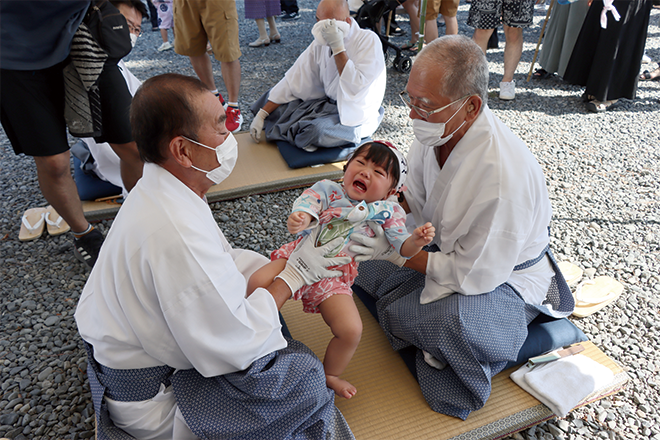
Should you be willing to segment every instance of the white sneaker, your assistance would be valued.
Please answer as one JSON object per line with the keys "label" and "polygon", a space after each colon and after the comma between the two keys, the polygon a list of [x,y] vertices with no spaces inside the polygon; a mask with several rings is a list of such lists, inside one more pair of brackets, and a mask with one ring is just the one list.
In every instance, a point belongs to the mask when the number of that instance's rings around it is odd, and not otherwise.
{"label": "white sneaker", "polygon": [[161,45],[157,50],[160,52],[168,50],[173,48],[172,44],[168,41],[161,44]]}
{"label": "white sneaker", "polygon": [[652,62],[652,59],[644,52],[642,59],[642,63],[647,64]]}
{"label": "white sneaker", "polygon": [[499,98],[502,100],[511,100],[515,99],[515,80],[509,82],[500,82],[500,89]]}

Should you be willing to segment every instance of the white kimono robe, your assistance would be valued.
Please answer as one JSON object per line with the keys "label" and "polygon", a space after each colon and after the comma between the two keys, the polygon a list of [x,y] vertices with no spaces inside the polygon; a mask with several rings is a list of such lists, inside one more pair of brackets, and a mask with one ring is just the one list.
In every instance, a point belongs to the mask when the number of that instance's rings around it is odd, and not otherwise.
{"label": "white kimono robe", "polygon": [[386,73],[382,45],[377,35],[373,31],[361,29],[351,17],[351,25],[349,33],[344,42],[349,60],[340,76],[330,48],[313,41],[299,57],[283,78],[271,89],[268,99],[276,104],[285,104],[297,99],[306,100],[327,97],[336,100],[341,124],[352,127],[361,126],[360,137],[367,137],[374,133],[378,126],[379,109],[384,96],[386,84]]}
{"label": "white kimono robe", "polygon": [[422,305],[456,293],[475,295],[489,292],[507,281],[519,292],[528,304],[542,304],[554,273],[547,257],[527,270],[513,272],[514,266],[539,256],[549,242],[548,229],[552,211],[542,170],[533,155],[522,141],[484,105],[483,111],[452,151],[442,169],[438,165],[433,149],[414,141],[408,155],[409,168],[406,197],[416,224],[431,222],[436,228],[435,242],[442,252],[430,253],[427,268],[426,284],[420,298]]}
{"label": "white kimono robe", "polygon": [[[247,277],[269,260],[251,251],[232,249],[215,222],[208,204],[162,167],[145,163],[143,176],[124,203],[103,245],[98,259],[83,290],[75,315],[81,337],[94,347],[94,357],[100,364],[117,369],[135,369],[164,365],[180,369],[195,369],[206,378],[242,370],[264,355],[288,346],[282,334],[275,301],[267,290],[259,289],[245,299]],[[138,438],[147,438],[146,432],[157,432],[163,438],[189,438],[191,434],[177,410],[172,390],[161,385],[161,392],[151,400],[142,402],[116,402],[106,398],[111,416],[116,425]]]}

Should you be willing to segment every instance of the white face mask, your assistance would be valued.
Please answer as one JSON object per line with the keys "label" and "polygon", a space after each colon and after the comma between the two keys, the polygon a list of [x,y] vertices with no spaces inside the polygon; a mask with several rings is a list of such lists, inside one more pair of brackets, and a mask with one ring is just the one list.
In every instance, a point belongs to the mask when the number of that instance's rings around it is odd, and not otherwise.
{"label": "white face mask", "polygon": [[467,98],[452,116],[445,123],[433,123],[420,119],[413,119],[413,132],[418,141],[422,144],[430,147],[441,146],[448,142],[452,137],[466,122],[465,120],[455,131],[448,135],[443,137],[446,128],[446,124],[460,111],[467,101]]}
{"label": "white face mask", "polygon": [[315,41],[319,44],[323,46],[327,45],[327,44],[321,33],[321,28],[329,21],[336,21],[337,26],[343,34],[344,39],[346,38],[350,30],[350,25],[346,22],[333,19],[325,19],[317,22],[312,28],[311,32],[314,37]]}
{"label": "white face mask", "polygon": [[216,152],[217,159],[220,164],[220,166],[210,171],[206,171],[191,165],[193,169],[206,173],[207,178],[216,184],[218,184],[225,180],[231,173],[236,163],[238,154],[237,141],[231,132],[223,143],[214,148],[207,146],[184,136],[183,137],[189,141],[206,148],[217,151]]}
{"label": "white face mask", "polygon": [[135,47],[136,42],[137,42],[138,37],[139,36],[133,33],[129,33],[132,47]]}

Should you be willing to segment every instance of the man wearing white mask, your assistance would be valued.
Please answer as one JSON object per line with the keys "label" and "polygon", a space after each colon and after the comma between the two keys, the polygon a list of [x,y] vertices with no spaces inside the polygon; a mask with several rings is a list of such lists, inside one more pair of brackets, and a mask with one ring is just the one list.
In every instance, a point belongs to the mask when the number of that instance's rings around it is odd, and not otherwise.
{"label": "man wearing white mask", "polygon": [[355,284],[377,299],[379,320],[395,349],[417,346],[417,376],[426,400],[435,411],[463,419],[484,405],[490,394],[492,376],[501,371],[510,360],[515,361],[527,334],[527,326],[540,312],[555,317],[569,316],[574,306],[573,297],[549,250],[549,227],[552,211],[541,167],[524,143],[490,111],[486,104],[488,93],[488,64],[478,44],[463,36],[454,35],[440,38],[429,44],[415,59],[402,100],[409,107],[415,136],[408,155],[409,171],[402,205],[410,213],[409,222],[416,224],[431,222],[436,226],[436,236],[430,248],[404,263],[391,255],[383,240],[351,236],[366,246],[361,252],[405,266],[398,270],[388,262],[366,262]]}
{"label": "man wearing white mask", "polygon": [[360,28],[350,16],[347,0],[321,0],[316,11],[317,23],[311,31],[315,38],[278,83],[251,106],[255,117],[250,127],[250,133],[255,142],[259,142],[263,135],[261,130],[266,129],[266,138],[270,141],[286,141],[300,148],[342,146],[349,143],[359,143],[361,139],[372,135],[382,119],[383,111],[381,107],[386,85],[385,63],[381,42],[375,33]]}
{"label": "man wearing white mask", "polygon": [[257,289],[246,299],[247,278],[269,260],[253,251],[232,248],[216,224],[204,195],[210,187],[229,176],[237,159],[237,141],[225,126],[226,115],[220,102],[198,79],[175,74],[166,74],[150,78],[138,89],[131,106],[131,125],[141,156],[145,159],[144,174],[125,201],[108,234],[96,264],[84,288],[74,317],[88,353],[88,372],[100,438],[178,439],[211,438],[316,438],[353,439],[352,433],[334,403],[333,392],[326,388],[322,364],[306,346],[283,335],[278,310],[296,289],[326,277],[340,275],[326,267],[349,262],[347,258],[324,258],[331,245],[315,248],[311,240],[301,243],[283,271],[268,288]]}

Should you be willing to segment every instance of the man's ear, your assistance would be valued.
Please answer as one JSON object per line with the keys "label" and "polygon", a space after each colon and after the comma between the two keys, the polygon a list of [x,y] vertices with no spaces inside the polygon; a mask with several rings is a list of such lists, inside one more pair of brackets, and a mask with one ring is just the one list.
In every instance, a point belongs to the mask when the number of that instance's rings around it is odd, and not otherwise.
{"label": "man's ear", "polygon": [[472,95],[468,100],[468,103],[466,104],[467,116],[467,121],[471,121],[477,118],[479,114],[483,104],[482,98],[476,95]]}
{"label": "man's ear", "polygon": [[169,151],[175,161],[185,168],[189,168],[192,166],[191,149],[185,139],[181,136],[175,136],[170,142],[168,146]]}

